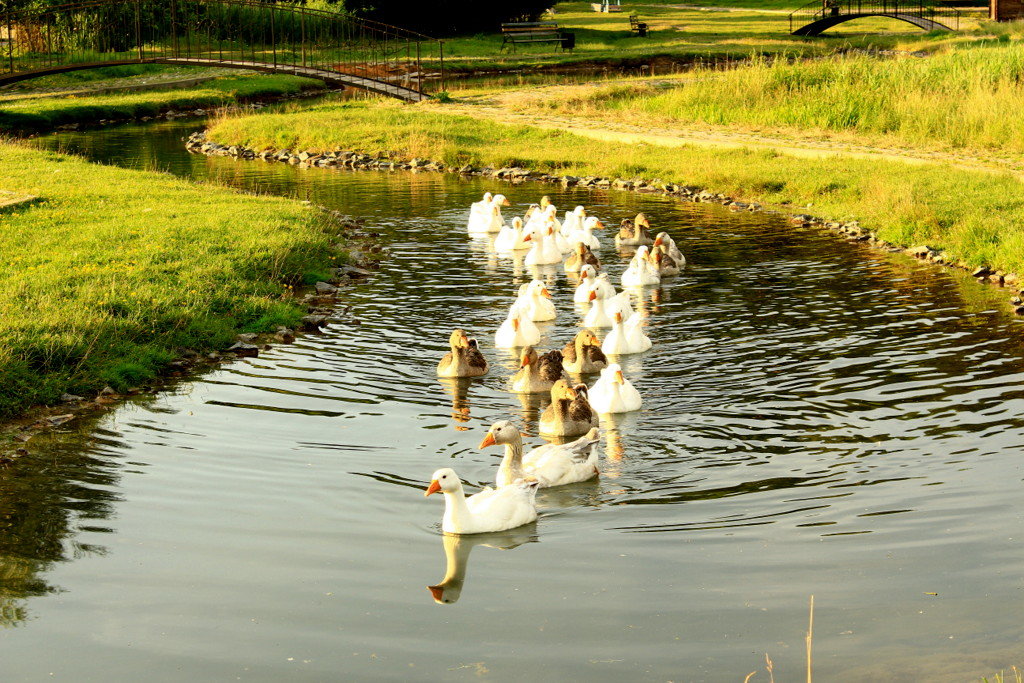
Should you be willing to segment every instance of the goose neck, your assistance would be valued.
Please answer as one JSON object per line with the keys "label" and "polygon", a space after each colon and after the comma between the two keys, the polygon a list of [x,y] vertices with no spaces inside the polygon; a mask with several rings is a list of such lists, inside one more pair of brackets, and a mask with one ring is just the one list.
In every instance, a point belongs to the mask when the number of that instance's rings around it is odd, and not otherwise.
{"label": "goose neck", "polygon": [[506,481],[511,482],[524,476],[522,465],[522,456],[523,446],[521,438],[517,432],[510,440],[505,443],[505,454],[500,467],[501,471],[506,475]]}

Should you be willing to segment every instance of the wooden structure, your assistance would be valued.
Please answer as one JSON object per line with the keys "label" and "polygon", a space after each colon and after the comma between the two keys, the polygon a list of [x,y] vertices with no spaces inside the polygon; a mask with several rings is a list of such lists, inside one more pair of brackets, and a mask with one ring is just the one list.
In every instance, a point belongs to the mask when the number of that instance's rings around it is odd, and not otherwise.
{"label": "wooden structure", "polygon": [[1011,21],[1024,19],[1024,0],[990,0],[989,11],[989,18],[994,21]]}
{"label": "wooden structure", "polygon": [[553,44],[566,49],[574,48],[574,34],[559,29],[557,22],[514,22],[501,24],[502,40],[502,50],[508,45],[512,46],[513,53],[517,44]]}
{"label": "wooden structure", "polygon": [[648,34],[648,23],[640,21],[638,15],[630,15],[629,19],[630,21],[630,30],[636,33],[640,37],[646,37]]}

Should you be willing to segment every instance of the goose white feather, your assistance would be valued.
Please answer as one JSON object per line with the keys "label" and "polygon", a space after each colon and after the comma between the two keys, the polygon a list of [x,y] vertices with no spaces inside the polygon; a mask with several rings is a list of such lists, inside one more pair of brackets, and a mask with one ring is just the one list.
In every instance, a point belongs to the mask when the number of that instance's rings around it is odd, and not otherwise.
{"label": "goose white feather", "polygon": [[642,400],[638,391],[623,375],[621,367],[617,363],[613,363],[601,371],[601,376],[590,390],[589,395],[591,406],[596,411],[603,414],[629,412],[639,410],[642,405]]}
{"label": "goose white feather", "polygon": [[467,231],[471,234],[486,234],[494,232],[499,232],[504,225],[500,210],[500,206],[510,206],[508,200],[501,194],[488,198],[489,193],[485,193],[484,199],[471,205],[470,214],[467,225]]}
{"label": "goose white feather", "polygon": [[445,510],[442,522],[443,532],[455,534],[470,534],[495,532],[513,528],[535,521],[537,517],[535,498],[539,484],[537,480],[520,481],[495,489],[487,489],[467,498],[458,475],[451,468],[443,468],[434,472],[424,496],[439,492],[443,493],[445,500]]}
{"label": "goose white feather", "polygon": [[647,246],[640,246],[623,275],[621,280],[624,287],[637,286],[643,286],[659,284],[661,280],[657,267],[652,264],[648,258],[649,250]]}
{"label": "goose white feather", "polygon": [[541,338],[541,333],[534,323],[521,309],[518,305],[514,304],[510,308],[508,315],[495,334],[495,346],[501,348],[509,348],[529,346],[538,344]]}
{"label": "goose white feather", "polygon": [[584,220],[579,228],[571,232],[568,238],[570,245],[580,242],[584,243],[593,250],[600,250],[600,241],[593,233],[593,229],[601,229],[605,227],[596,216],[589,216]]}
{"label": "goose white feather", "polygon": [[596,292],[596,299],[605,299],[615,295],[615,290],[613,285],[608,281],[608,277],[606,273],[597,274],[596,269],[591,265],[587,264],[580,269],[581,281],[574,292],[574,303],[586,303],[590,301],[590,295],[591,291]]}
{"label": "goose white feather", "polygon": [[598,475],[598,454],[596,446],[600,438],[600,432],[596,427],[575,441],[565,444],[544,444],[533,449],[524,455],[522,438],[518,429],[511,422],[502,420],[493,424],[480,445],[481,449],[493,445],[505,445],[505,454],[496,478],[497,486],[504,487],[523,478],[535,478],[541,488],[565,485],[588,480]]}
{"label": "goose white feather", "polygon": [[561,263],[562,259],[562,254],[553,236],[554,230],[553,224],[549,222],[547,224],[531,233],[530,240],[534,243],[523,261],[527,265],[543,265]]}
{"label": "goose white feather", "polygon": [[495,239],[494,246],[495,250],[499,252],[508,252],[530,248],[530,243],[525,239],[527,235],[522,219],[515,216],[512,220],[511,225],[502,227],[498,235]]}
{"label": "goose white feather", "polygon": [[585,315],[583,322],[584,327],[592,328],[597,327],[611,327],[614,322],[614,314],[619,313],[625,318],[632,316],[633,312],[630,298],[628,292],[621,292],[605,299],[598,299],[596,291],[592,291],[590,295],[591,308]]}
{"label": "goose white feather", "polygon": [[639,312],[634,312],[624,323],[622,313],[615,313],[612,329],[608,334],[602,344],[602,352],[608,355],[623,355],[643,352],[651,348],[652,343],[649,337],[642,330],[643,321]]}
{"label": "goose white feather", "polygon": [[534,280],[520,286],[515,304],[517,305],[526,317],[533,321],[547,321],[556,319],[557,313],[549,291],[542,280]]}

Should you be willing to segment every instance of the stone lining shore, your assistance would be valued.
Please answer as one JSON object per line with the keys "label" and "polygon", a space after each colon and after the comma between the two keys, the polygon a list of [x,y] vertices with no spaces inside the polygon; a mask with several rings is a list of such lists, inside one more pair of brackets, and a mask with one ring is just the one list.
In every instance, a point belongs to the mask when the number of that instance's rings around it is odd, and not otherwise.
{"label": "stone lining shore", "polygon": [[1015,313],[1024,316],[1024,284],[1018,274],[996,270],[988,266],[974,267],[946,252],[924,245],[900,246],[881,239],[872,231],[864,228],[856,221],[834,221],[802,213],[789,214],[765,207],[755,202],[744,202],[704,188],[663,182],[658,179],[648,180],[548,174],[521,167],[479,168],[468,165],[459,167],[447,165],[441,162],[415,158],[408,160],[379,155],[375,156],[352,151],[336,150],[327,152],[266,149],[260,151],[237,145],[224,145],[208,140],[204,130],[193,134],[186,140],[186,148],[190,153],[283,163],[303,168],[341,168],[359,170],[398,171],[425,171],[492,178],[517,184],[528,181],[598,189],[612,189],[673,196],[683,201],[720,204],[734,211],[782,213],[795,225],[823,227],[851,241],[862,242],[880,250],[892,253],[902,252],[917,259],[970,272],[980,283],[1014,290],[1010,302]]}

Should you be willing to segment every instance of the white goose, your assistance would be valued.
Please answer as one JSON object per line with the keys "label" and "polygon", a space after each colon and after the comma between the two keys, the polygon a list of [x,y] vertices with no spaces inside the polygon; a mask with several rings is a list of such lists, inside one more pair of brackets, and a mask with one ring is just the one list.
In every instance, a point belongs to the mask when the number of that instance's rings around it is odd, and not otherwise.
{"label": "white goose", "polygon": [[554,225],[549,222],[532,233],[527,238],[534,243],[523,261],[527,265],[543,265],[561,263],[562,259],[562,254],[554,238]]}
{"label": "white goose", "polygon": [[549,217],[554,221],[556,228],[560,230],[561,226],[557,219],[557,208],[548,202],[546,196],[541,199],[540,205],[532,205],[532,211],[526,224],[528,229],[534,229],[544,225]]}
{"label": "white goose", "polygon": [[632,384],[624,378],[621,368],[618,364],[613,363],[601,371],[601,376],[589,391],[589,398],[592,408],[599,413],[617,413],[635,411],[641,409],[642,401],[640,394]]}
{"label": "white goose", "polygon": [[565,212],[565,218],[561,225],[561,230],[564,237],[568,238],[573,232],[582,228],[583,222],[586,217],[586,211],[584,207],[579,205],[571,212]]}
{"label": "white goose", "polygon": [[521,309],[517,304],[513,304],[510,308],[508,315],[495,334],[495,346],[501,348],[510,348],[537,345],[540,341],[542,335],[534,323]]}
{"label": "white goose", "polygon": [[581,281],[575,290],[573,299],[575,303],[586,303],[590,301],[590,295],[591,291],[595,292],[598,299],[604,299],[615,295],[615,291],[614,287],[608,280],[607,273],[597,274],[596,269],[592,266],[588,264],[582,267],[580,271]]}
{"label": "white goose", "polygon": [[525,230],[522,219],[518,217],[514,217],[511,222],[511,225],[502,227],[498,235],[495,239],[494,246],[495,250],[499,252],[510,252],[530,248],[529,242],[525,239],[528,233]]}
{"label": "white goose", "polygon": [[487,223],[492,212],[492,203],[493,195],[489,192],[485,192],[481,200],[471,204],[470,209],[470,214],[467,227],[470,232],[474,232],[473,225],[475,220],[480,219]]}
{"label": "white goose", "polygon": [[522,438],[519,431],[511,422],[502,420],[493,424],[480,445],[480,449],[497,444],[504,444],[505,454],[496,477],[497,487],[505,487],[517,480],[532,478],[536,480],[541,488],[565,485],[588,480],[598,475],[598,454],[596,446],[600,438],[599,428],[592,428],[587,434],[568,444],[543,444],[524,455]]}
{"label": "white goose", "polygon": [[625,318],[632,316],[633,312],[630,298],[628,292],[621,292],[611,297],[600,299],[595,291],[591,291],[589,298],[591,307],[584,317],[583,326],[588,328],[601,327],[612,327],[614,323],[614,314],[619,313]]}
{"label": "white goose", "polygon": [[588,216],[582,223],[579,229],[572,231],[569,236],[568,240],[571,245],[581,241],[593,250],[600,250],[600,241],[593,233],[593,229],[602,229],[606,226],[595,216]]}
{"label": "white goose", "polygon": [[510,204],[504,195],[499,194],[492,197],[489,203],[480,202],[472,204],[469,220],[467,224],[467,229],[470,234],[486,234],[500,231],[504,224],[500,210],[500,206],[509,206]]}
{"label": "white goose", "polygon": [[650,262],[648,258],[649,250],[648,246],[640,246],[623,275],[621,280],[623,287],[655,285],[660,283],[661,277],[657,267]]}
{"label": "white goose", "polygon": [[642,318],[639,312],[634,313],[624,322],[621,312],[615,312],[612,329],[608,334],[602,344],[602,352],[608,355],[622,355],[638,353],[648,350],[653,346],[649,337],[642,330]]}
{"label": "white goose", "polygon": [[447,533],[458,534],[472,534],[502,531],[527,524],[537,519],[535,499],[538,484],[537,480],[517,482],[497,489],[487,489],[467,498],[458,475],[451,468],[443,468],[434,472],[430,483],[424,495],[428,496],[441,491],[445,498],[445,511],[442,522],[442,530]]}
{"label": "white goose", "polygon": [[557,313],[550,292],[542,280],[534,280],[520,286],[515,304],[523,311],[524,315],[533,321],[544,321],[555,320]]}

